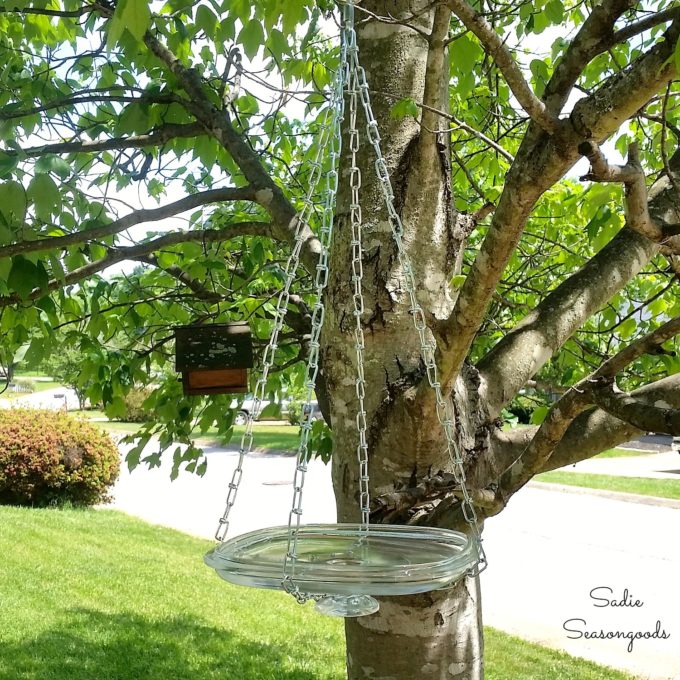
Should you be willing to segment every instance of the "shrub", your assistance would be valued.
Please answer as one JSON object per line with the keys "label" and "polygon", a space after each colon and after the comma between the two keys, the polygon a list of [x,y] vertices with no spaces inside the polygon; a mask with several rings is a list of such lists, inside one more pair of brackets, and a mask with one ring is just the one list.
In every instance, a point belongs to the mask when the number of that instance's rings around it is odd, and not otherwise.
{"label": "shrub", "polygon": [[120,453],[107,433],[86,422],[59,411],[27,409],[0,409],[0,503],[5,504],[44,506],[54,504],[92,505],[107,500],[107,491],[117,478],[120,466]]}
{"label": "shrub", "polygon": [[31,393],[35,392],[35,384],[33,381],[25,379],[15,379],[12,384],[16,385],[16,391],[22,393]]}
{"label": "shrub", "polygon": [[151,414],[144,410],[142,406],[143,402],[148,398],[153,390],[146,388],[142,389],[138,388],[132,388],[124,398],[125,408],[125,414],[120,418],[123,422],[140,423],[151,421]]}
{"label": "shrub", "polygon": [[287,416],[288,420],[291,425],[300,425],[302,420],[303,413],[304,401],[300,400],[292,400],[289,402]]}

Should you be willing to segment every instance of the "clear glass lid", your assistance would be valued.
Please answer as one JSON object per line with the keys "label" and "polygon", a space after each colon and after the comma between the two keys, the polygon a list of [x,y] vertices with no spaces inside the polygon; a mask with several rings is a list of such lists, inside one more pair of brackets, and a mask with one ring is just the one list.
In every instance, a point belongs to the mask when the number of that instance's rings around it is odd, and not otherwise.
{"label": "clear glass lid", "polygon": [[[393,525],[369,525],[367,533],[359,524],[318,524],[300,526],[298,530],[297,557],[293,578],[300,591],[309,595],[341,595],[345,596],[376,595],[382,596],[411,594],[444,588],[452,584],[477,563],[478,555],[473,542],[463,533],[447,529]],[[284,561],[288,545],[288,527],[282,526],[259,530],[236,537],[217,546],[205,556],[206,565],[214,568],[221,577],[232,583],[263,588],[282,589]]]}

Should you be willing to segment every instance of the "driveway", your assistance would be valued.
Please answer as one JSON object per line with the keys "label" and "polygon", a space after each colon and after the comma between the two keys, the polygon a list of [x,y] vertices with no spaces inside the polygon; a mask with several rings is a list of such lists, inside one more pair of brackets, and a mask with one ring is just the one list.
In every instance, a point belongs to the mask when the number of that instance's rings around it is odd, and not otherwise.
{"label": "driveway", "polygon": [[[484,534],[490,565],[482,577],[485,622],[509,633],[631,672],[639,678],[680,680],[680,587],[680,543],[677,539],[680,522],[680,510],[536,488],[524,488],[501,515],[488,521]],[[169,461],[155,471],[139,468],[132,473],[124,471],[114,490],[114,507],[149,521],[212,539],[237,455],[234,449],[208,449],[208,473],[202,478],[183,472],[174,483],[169,480]],[[242,486],[233,512],[231,536],[258,528],[286,523],[291,502],[294,456],[284,454],[251,454],[246,461]],[[329,467],[312,460],[304,494],[305,522],[335,522],[335,512]],[[562,623],[573,618],[585,619],[588,630],[652,631],[658,619],[671,637],[666,640],[635,640],[632,653],[626,652],[627,640],[569,640]],[[619,600],[626,589],[645,604],[640,607],[595,607],[589,591],[600,586],[610,588]]]}

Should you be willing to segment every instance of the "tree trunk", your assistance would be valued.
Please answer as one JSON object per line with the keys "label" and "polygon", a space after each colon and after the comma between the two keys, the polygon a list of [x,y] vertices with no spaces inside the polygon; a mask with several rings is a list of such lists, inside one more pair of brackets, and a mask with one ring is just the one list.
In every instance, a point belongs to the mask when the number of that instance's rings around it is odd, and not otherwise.
{"label": "tree trunk", "polygon": [[[404,223],[404,239],[418,282],[418,300],[431,320],[448,317],[453,303],[448,281],[459,271],[463,239],[451,201],[448,136],[424,131],[413,118],[395,119],[389,112],[396,101],[408,97],[447,110],[448,67],[443,39],[426,40],[420,33],[400,25],[367,21],[357,30],[360,60],[366,72],[396,199],[395,203]],[[358,160],[362,175],[361,204],[363,212],[363,270],[366,398],[371,492],[373,498],[402,489],[441,471],[452,470],[420,356],[418,342],[379,185],[375,177],[373,153],[364,134]],[[348,676],[352,680],[483,679],[481,614],[477,579],[464,579],[448,590],[408,597],[382,598],[379,613],[346,622]],[[339,521],[358,521],[357,409],[349,211],[347,154],[342,165],[321,357],[334,437],[333,474]],[[387,3],[370,0],[361,6],[374,13],[407,19],[432,36],[448,33],[448,11],[427,9],[428,1],[396,0]],[[456,384],[455,405],[459,443],[469,453],[479,448],[476,373],[468,367]],[[464,525],[454,502],[450,514],[434,503],[428,511],[403,507],[389,509],[371,522],[437,524],[460,528]],[[359,130],[365,130],[365,119],[359,114]],[[430,131],[439,122],[428,121]]]}
{"label": "tree trunk", "polygon": [[408,678],[422,680],[481,680],[483,676],[483,647],[479,579],[468,578],[459,582],[450,590],[433,592],[409,597],[381,598],[381,610],[374,615],[346,620],[348,680],[400,680]]}

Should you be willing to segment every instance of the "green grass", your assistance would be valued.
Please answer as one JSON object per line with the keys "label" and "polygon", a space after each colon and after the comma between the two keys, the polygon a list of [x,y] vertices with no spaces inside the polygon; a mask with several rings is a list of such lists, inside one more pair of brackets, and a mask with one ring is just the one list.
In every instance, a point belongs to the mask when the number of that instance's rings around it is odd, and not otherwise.
{"label": "green grass", "polygon": [[[0,680],[251,680],[342,680],[344,676],[343,622],[316,614],[309,606],[301,608],[281,593],[240,588],[224,583],[200,561],[210,543],[166,529],[155,527],[113,511],[0,508],[0,553],[2,560],[0,592]],[[631,676],[525,642],[493,630],[486,631],[487,680],[631,680]]]}
{"label": "green grass", "polygon": [[660,479],[614,476],[597,474],[561,471],[553,471],[538,475],[534,478],[538,481],[590,488],[629,493],[663,498],[680,499],[680,480],[668,479]]}
{"label": "green grass", "polygon": [[631,449],[616,448],[604,451],[597,455],[596,458],[608,458],[631,457],[651,455],[655,453],[654,451],[631,450]]}
{"label": "green grass", "polygon": [[[10,399],[14,399],[28,396],[35,393],[57,388],[63,387],[60,383],[53,381],[36,382],[27,378],[25,379],[19,379],[20,382],[24,381],[28,381],[32,382],[33,392],[13,392],[9,390],[5,391],[0,397],[1,398]],[[2,383],[1,387],[4,387],[4,383]]]}
{"label": "green grass", "polygon": [[[287,425],[267,425],[259,423],[254,426],[254,439],[253,446],[254,450],[261,449],[296,450],[299,442],[299,427]],[[141,424],[112,421],[98,421],[93,424],[110,431],[125,433],[134,433],[140,429]],[[217,430],[214,428],[196,437],[206,444],[218,444],[217,437]],[[230,442],[231,446],[239,444],[244,427],[234,427],[234,434]],[[102,418],[106,415],[100,410],[78,412],[86,418]]]}
{"label": "green grass", "polygon": [[[270,425],[256,424],[254,428],[254,432],[253,449],[261,449],[297,450],[299,439],[300,428],[298,426],[284,425]],[[243,427],[235,427],[232,443],[238,443],[245,428]]]}

